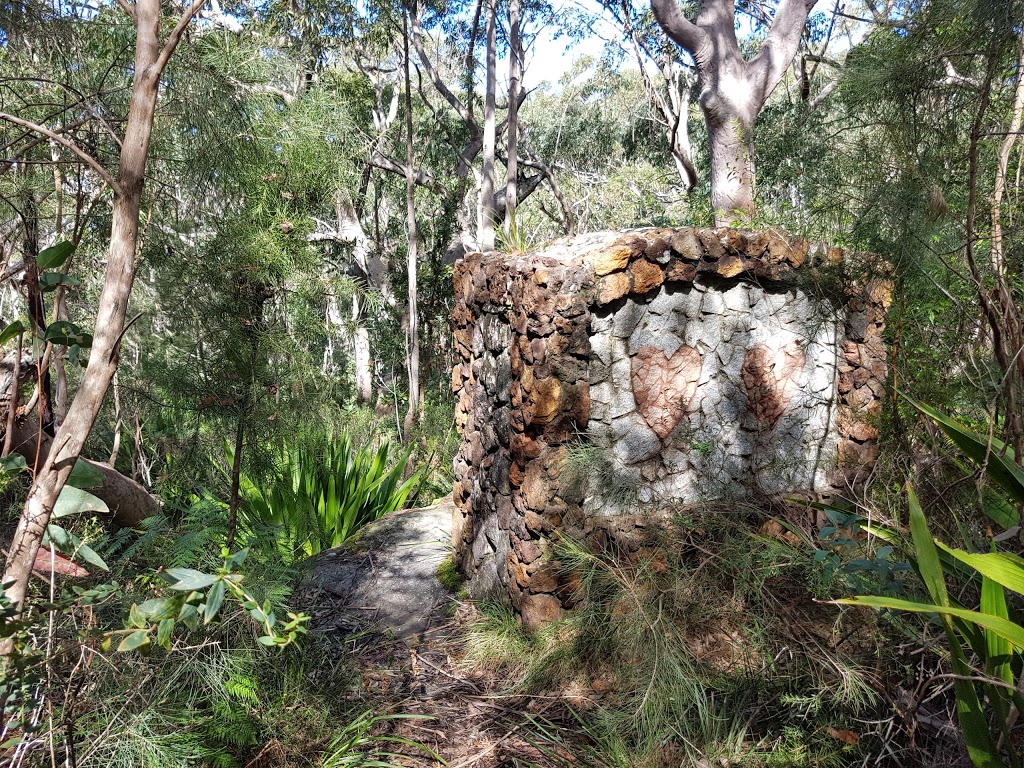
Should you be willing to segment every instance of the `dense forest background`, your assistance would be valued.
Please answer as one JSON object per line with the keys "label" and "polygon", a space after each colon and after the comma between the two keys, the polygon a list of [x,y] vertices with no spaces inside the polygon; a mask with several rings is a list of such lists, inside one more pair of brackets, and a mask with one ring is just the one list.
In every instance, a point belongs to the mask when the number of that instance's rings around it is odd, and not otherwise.
{"label": "dense forest background", "polygon": [[[708,140],[695,62],[664,35],[647,5],[626,0],[555,6],[533,0],[398,4],[336,0],[209,1],[185,12],[169,3],[20,1],[0,3],[0,304],[5,432],[1,538],[7,555],[29,495],[52,491],[58,507],[40,529],[41,554],[22,563],[23,590],[5,603],[4,757],[12,765],[246,765],[272,734],[310,764],[340,765],[339,723],[371,726],[337,697],[291,591],[298,565],[385,510],[450,494],[456,434],[450,388],[452,264],[469,249],[523,251],[562,235],[654,225],[713,225]],[[756,128],[757,206],[734,222],[882,255],[894,266],[895,293],[889,321],[892,397],[879,424],[883,448],[873,484],[838,528],[879,513],[899,531],[907,520],[902,483],[913,476],[936,536],[967,551],[1017,553],[1021,494],[983,470],[998,462],[1018,483],[1024,426],[1024,140],[1024,6],[1013,0],[821,1],[807,18],[796,57],[761,112]],[[845,542],[804,552],[824,598],[873,593],[927,570],[897,545],[854,554]],[[145,22],[162,18],[160,45],[178,35],[150,84],[154,107],[144,174],[133,187],[126,171],[134,143]],[[838,741],[859,764],[929,764],[906,717],[881,740]],[[734,20],[742,52],[757,51],[777,11],[771,4],[741,2]],[[902,638],[968,678],[935,624],[906,624],[890,615]],[[1002,723],[996,760],[1016,761],[1016,700],[988,692],[977,706]],[[923,417],[910,399],[935,407],[972,435],[988,437],[977,469],[937,421]],[[553,81],[522,65],[595,38],[603,45]],[[115,263],[133,285],[118,326],[96,318]],[[1019,646],[1004,668],[969,659],[1012,691],[1019,676]],[[801,737],[787,732],[790,764],[825,764]],[[79,451],[54,442],[69,418],[94,466],[74,464]],[[136,190],[139,232],[126,247],[119,217]],[[965,578],[956,598],[972,609],[980,584]],[[94,575],[81,582],[51,575],[78,567]],[[949,713],[969,694],[948,682]],[[95,424],[75,411],[77,398],[94,404]],[[888,702],[879,711],[892,723],[907,703]],[[8,559],[7,578],[17,576],[17,547]]]}

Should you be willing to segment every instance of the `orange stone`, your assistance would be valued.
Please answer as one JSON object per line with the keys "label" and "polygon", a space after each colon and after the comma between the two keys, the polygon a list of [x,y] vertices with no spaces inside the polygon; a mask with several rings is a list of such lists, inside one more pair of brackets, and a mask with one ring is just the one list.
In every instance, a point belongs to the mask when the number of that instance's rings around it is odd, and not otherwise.
{"label": "orange stone", "polygon": [[658,265],[645,260],[633,262],[629,270],[633,277],[632,293],[637,294],[643,294],[648,292],[659,286],[664,282],[665,276],[663,269]]}
{"label": "orange stone", "polygon": [[726,254],[715,264],[715,272],[720,276],[727,278],[735,277],[744,271],[745,267],[742,259],[736,256],[730,254]]}
{"label": "orange stone", "polygon": [[550,423],[558,413],[561,402],[562,388],[561,384],[557,378],[552,377],[545,379],[538,379],[534,381],[530,401],[531,406],[530,413],[532,423]]}
{"label": "orange stone", "polygon": [[765,344],[758,344],[747,350],[741,370],[741,375],[749,406],[756,418],[770,428],[774,426],[785,412],[792,398],[799,389],[799,379],[805,367],[806,355],[799,342],[794,341],[775,351]]}
{"label": "orange stone", "polygon": [[625,268],[629,261],[632,251],[631,245],[618,244],[611,247],[607,250],[589,254],[586,259],[594,269],[596,275],[601,276],[607,275]]}
{"label": "orange stone", "polygon": [[630,284],[628,275],[624,272],[617,272],[603,278],[599,284],[598,302],[601,304],[607,304],[620,298],[628,293],[630,289]]}

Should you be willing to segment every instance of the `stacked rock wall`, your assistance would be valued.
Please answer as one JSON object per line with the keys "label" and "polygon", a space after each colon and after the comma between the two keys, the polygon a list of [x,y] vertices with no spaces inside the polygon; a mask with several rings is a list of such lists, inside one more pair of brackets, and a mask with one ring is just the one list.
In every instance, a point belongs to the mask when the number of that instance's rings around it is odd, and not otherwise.
{"label": "stacked rock wall", "polygon": [[872,466],[887,369],[882,332],[892,284],[867,257],[816,247],[772,233],[682,228],[591,235],[557,242],[531,255],[471,254],[456,265],[454,335],[459,361],[452,373],[462,442],[456,461],[454,540],[460,562],[475,595],[507,594],[528,626],[537,626],[571,605],[574,589],[550,557],[551,534],[559,529],[584,536],[599,526],[645,524],[636,516],[645,506],[770,497],[801,490],[825,494],[847,487]]}

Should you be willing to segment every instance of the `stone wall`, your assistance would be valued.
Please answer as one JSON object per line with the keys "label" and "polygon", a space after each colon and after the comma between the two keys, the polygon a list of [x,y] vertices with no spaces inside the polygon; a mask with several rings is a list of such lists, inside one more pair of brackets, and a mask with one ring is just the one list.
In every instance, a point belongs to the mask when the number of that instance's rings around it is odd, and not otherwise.
{"label": "stone wall", "polygon": [[882,268],[867,256],[817,247],[770,232],[681,228],[595,234],[556,242],[533,254],[470,254],[455,266],[454,336],[459,361],[452,372],[462,443],[456,461],[454,540],[462,567],[478,597],[506,593],[529,627],[557,617],[572,602],[574,589],[551,558],[550,536],[556,529],[587,538],[597,529],[644,527],[644,510],[721,499],[764,499],[798,491],[827,495],[854,484],[875,463],[877,428],[887,373],[883,329],[892,287]]}

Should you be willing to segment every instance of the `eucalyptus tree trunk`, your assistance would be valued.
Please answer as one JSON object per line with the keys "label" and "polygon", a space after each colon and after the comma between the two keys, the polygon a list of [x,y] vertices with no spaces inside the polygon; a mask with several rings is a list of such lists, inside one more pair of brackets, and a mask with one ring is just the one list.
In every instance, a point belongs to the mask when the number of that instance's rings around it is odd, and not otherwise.
{"label": "eucalyptus tree trunk", "polygon": [[482,152],[483,157],[480,199],[479,246],[482,250],[489,250],[494,248],[494,226],[496,215],[494,188],[496,139],[496,0],[487,0],[486,53],[486,74]]}
{"label": "eucalyptus tree trunk", "polygon": [[704,0],[693,22],[684,16],[675,0],[650,0],[654,14],[666,34],[694,58],[701,86],[699,101],[708,129],[711,160],[711,199],[717,225],[736,224],[756,211],[754,196],[755,176],[754,130],[761,110],[795,56],[806,19],[816,0],[780,0],[767,35],[756,54],[747,60],[742,56],[736,35],[734,0]]}
{"label": "eucalyptus tree trunk", "polygon": [[[409,405],[403,424],[407,436],[419,414],[420,398],[420,351],[418,334],[417,279],[418,237],[415,209],[415,192],[416,180],[413,145],[414,137],[413,125],[410,64],[409,30],[407,25],[403,36],[405,60],[404,65],[406,120],[406,204],[408,247],[407,258],[408,300],[407,345],[407,368]],[[402,20],[407,23],[407,16]]]}
{"label": "eucalyptus tree trunk", "polygon": [[518,146],[518,117],[522,64],[522,44],[520,34],[520,0],[510,0],[509,75],[509,99],[507,158],[506,208],[505,213],[505,230],[510,240],[515,240],[515,215],[517,202]]}
{"label": "eucalyptus tree trunk", "polygon": [[[138,0],[135,4],[119,0],[119,4],[133,18],[136,34],[132,89],[116,180],[111,178],[97,161],[65,138],[61,143],[88,163],[113,188],[112,225],[106,270],[94,326],[94,339],[87,367],[64,420],[54,438],[53,447],[37,471],[16,530],[5,569],[6,593],[19,615],[23,607],[31,570],[54,506],[89,435],[117,368],[119,343],[126,328],[125,319],[134,276],[139,221],[146,166],[156,108],[160,78],[187,25],[206,1],[196,0],[183,12],[162,46],[159,37],[161,6],[159,0]],[[0,646],[0,652],[9,654],[10,642]],[[36,125],[36,131],[54,137],[47,129]]]}

